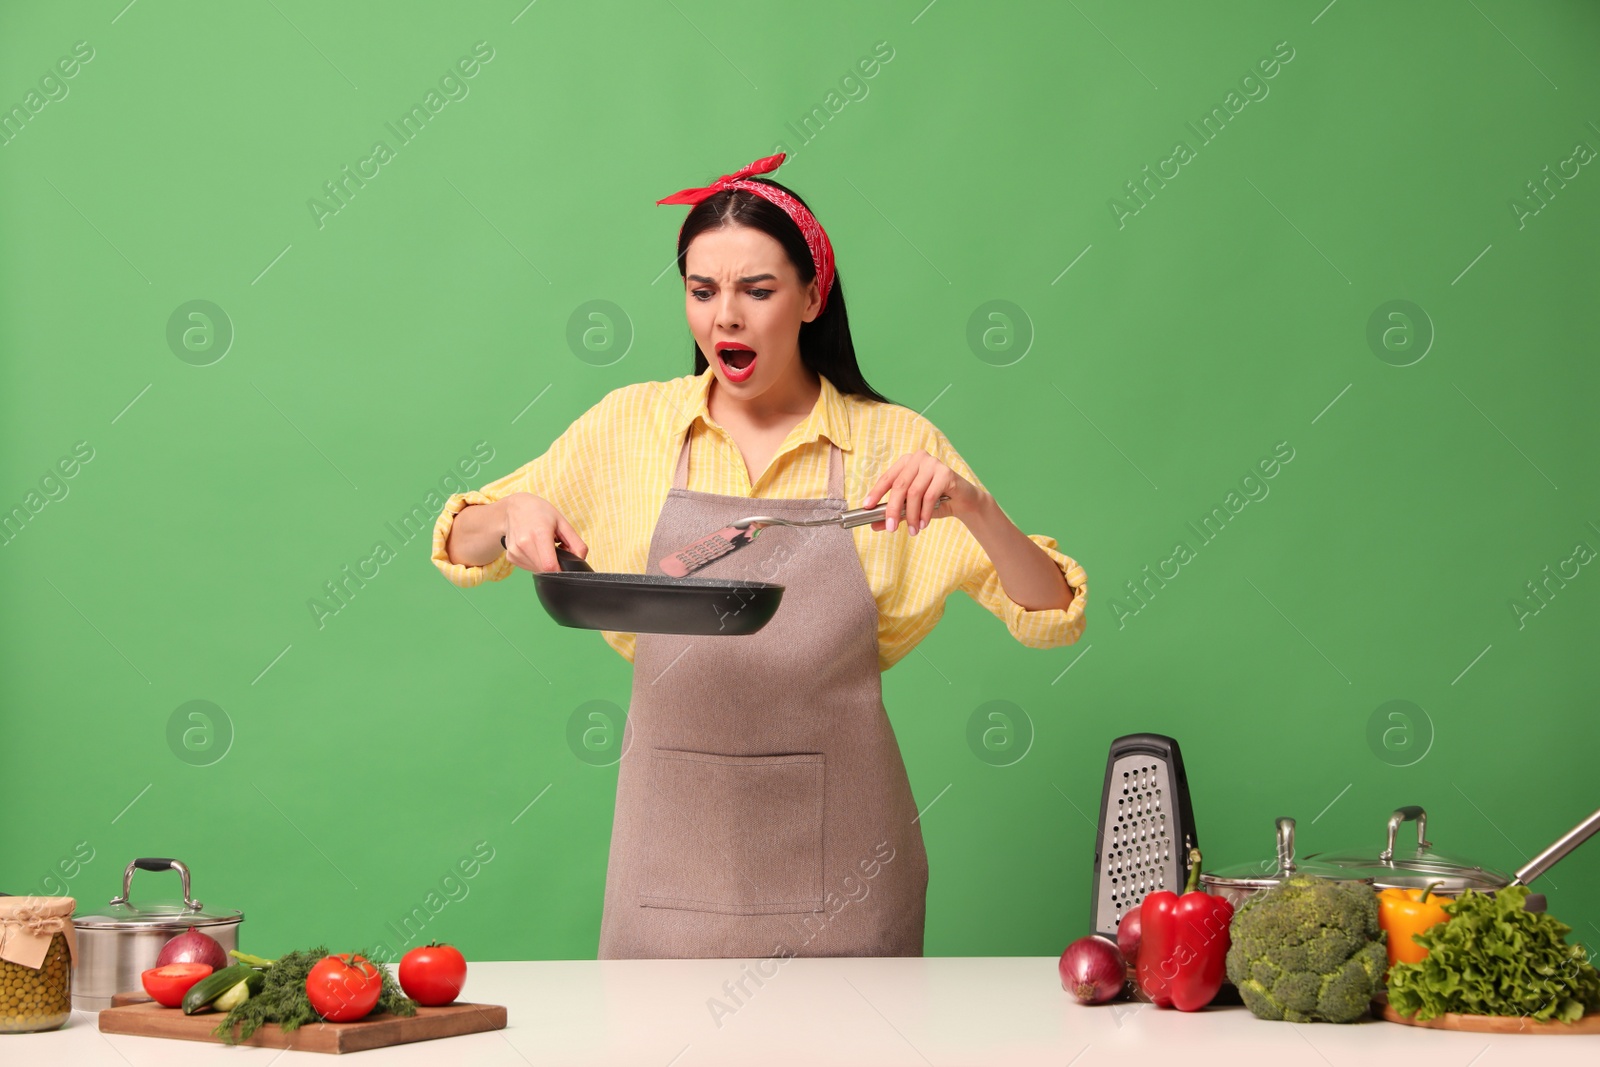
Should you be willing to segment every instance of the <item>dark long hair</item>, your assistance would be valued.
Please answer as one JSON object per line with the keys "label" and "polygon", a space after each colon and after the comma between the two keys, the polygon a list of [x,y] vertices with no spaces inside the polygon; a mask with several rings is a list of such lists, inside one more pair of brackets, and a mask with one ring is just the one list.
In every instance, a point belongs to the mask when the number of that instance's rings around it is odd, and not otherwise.
{"label": "dark long hair", "polygon": [[[809,249],[797,225],[782,209],[759,195],[738,189],[721,191],[694,206],[685,220],[679,236],[677,262],[681,276],[687,277],[686,252],[692,240],[702,232],[740,224],[762,232],[778,241],[798,273],[802,286],[809,284],[818,274]],[[858,364],[849,327],[843,286],[836,269],[831,291],[826,296],[824,311],[814,320],[800,324],[799,352],[803,365],[829,380],[841,393],[859,395],[884,403],[891,402],[867,384]],[[709,367],[708,359],[695,343],[695,375],[701,374]],[[747,179],[778,188],[804,204],[800,196],[778,182],[762,178]]]}

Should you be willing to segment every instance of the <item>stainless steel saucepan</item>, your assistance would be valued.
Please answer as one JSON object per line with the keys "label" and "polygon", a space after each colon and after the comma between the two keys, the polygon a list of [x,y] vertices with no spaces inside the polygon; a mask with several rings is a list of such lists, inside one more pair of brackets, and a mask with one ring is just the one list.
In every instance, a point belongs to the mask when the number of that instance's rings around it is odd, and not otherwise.
{"label": "stainless steel saucepan", "polygon": [[[1274,859],[1201,873],[1200,883],[1206,891],[1228,898],[1237,908],[1248,898],[1297,872],[1335,879],[1364,882],[1376,888],[1422,888],[1433,884],[1441,895],[1455,895],[1467,888],[1488,893],[1514,885],[1528,885],[1600,830],[1600,810],[1595,811],[1512,874],[1439,853],[1426,838],[1427,813],[1421,806],[1408,806],[1395,810],[1388,819],[1385,849],[1375,855],[1358,851],[1330,854],[1312,853],[1296,861],[1294,840],[1295,824],[1292,818],[1277,819],[1277,853]],[[1417,831],[1416,846],[1396,846],[1401,825],[1415,820]],[[1544,911],[1545,899],[1542,894],[1529,894],[1526,909]]]}
{"label": "stainless steel saucepan", "polygon": [[[155,966],[159,953],[168,940],[192,926],[217,940],[225,952],[238,947],[238,930],[243,918],[242,911],[209,909],[192,897],[189,867],[174,858],[139,858],[131,862],[124,871],[121,894],[99,911],[74,916],[79,958],[73,962],[72,1003],[76,1010],[97,1012],[110,1006],[113,994],[142,991],[141,972]],[[178,872],[183,901],[129,900],[134,870]]]}

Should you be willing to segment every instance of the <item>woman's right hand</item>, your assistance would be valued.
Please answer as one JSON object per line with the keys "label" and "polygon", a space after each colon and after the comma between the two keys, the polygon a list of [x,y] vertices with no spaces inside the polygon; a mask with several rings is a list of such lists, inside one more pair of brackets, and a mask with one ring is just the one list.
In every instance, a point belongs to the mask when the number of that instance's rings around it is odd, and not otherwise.
{"label": "woman's right hand", "polygon": [[556,541],[581,558],[587,557],[588,548],[565,517],[547,500],[527,492],[514,492],[490,505],[498,508],[504,521],[504,540],[507,561],[519,568],[532,571],[551,572],[559,569],[555,548]]}

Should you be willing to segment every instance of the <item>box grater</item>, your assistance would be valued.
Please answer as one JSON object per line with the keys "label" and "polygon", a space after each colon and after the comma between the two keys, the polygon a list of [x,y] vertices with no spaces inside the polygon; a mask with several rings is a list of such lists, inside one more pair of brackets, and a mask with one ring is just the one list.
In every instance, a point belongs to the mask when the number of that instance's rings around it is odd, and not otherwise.
{"label": "box grater", "polygon": [[1159,734],[1132,734],[1114,739],[1109,750],[1096,840],[1091,904],[1093,931],[1114,938],[1122,915],[1140,904],[1148,893],[1164,889],[1181,893],[1188,873],[1188,851],[1198,845],[1185,770],[1177,741]]}

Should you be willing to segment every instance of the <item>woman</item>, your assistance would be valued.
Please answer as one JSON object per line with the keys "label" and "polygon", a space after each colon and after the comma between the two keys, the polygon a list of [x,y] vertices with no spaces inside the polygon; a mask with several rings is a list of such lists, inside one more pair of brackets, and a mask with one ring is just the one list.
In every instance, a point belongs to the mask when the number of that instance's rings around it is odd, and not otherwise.
{"label": "woman", "polygon": [[1082,634],[1087,593],[1085,572],[1048,537],[1021,534],[932,423],[872,391],[858,368],[829,239],[802,200],[764,175],[783,162],[781,153],[657,203],[693,203],[677,240],[688,324],[695,342],[695,375],[614,389],[576,421],[543,455],[481,490],[452,496],[435,525],[433,560],[453,583],[466,588],[523,570],[553,571],[558,541],[602,571],[654,572],[661,558],[752,513],[804,518],[884,503],[887,518],[868,527],[773,528],[695,575],[774,580],[786,585],[779,612],[754,636],[716,637],[605,633],[606,640],[633,664],[598,953],[600,958],[923,954],[927,866],[916,806],[881,694],[881,673],[911,650],[940,618],[947,595],[963,590],[1004,621],[1012,635],[1032,648],[1072,644]]}

